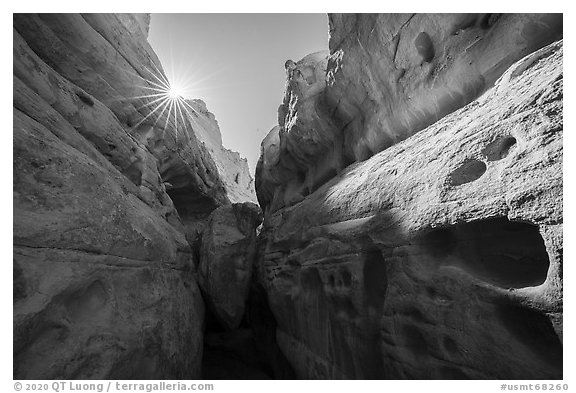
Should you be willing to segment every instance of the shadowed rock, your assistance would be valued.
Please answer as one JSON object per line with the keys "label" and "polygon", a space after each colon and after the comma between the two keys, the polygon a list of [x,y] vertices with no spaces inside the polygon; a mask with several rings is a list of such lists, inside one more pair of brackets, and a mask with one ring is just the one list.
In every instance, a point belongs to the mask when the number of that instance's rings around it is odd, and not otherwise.
{"label": "shadowed rock", "polygon": [[[199,103],[196,119],[177,125],[154,109],[142,95],[149,95],[158,79],[165,79],[161,65],[146,40],[149,14],[14,14],[13,88],[14,300],[14,379],[192,379],[200,377],[203,342],[204,305],[195,279],[194,230],[218,206],[229,204],[230,181],[224,180],[211,154],[217,147],[206,148],[202,142],[202,133],[218,131],[214,117]],[[237,185],[244,183],[242,172]],[[235,175],[245,169],[237,167]]]}
{"label": "shadowed rock", "polygon": [[[456,379],[562,379],[562,257],[563,253],[562,214],[563,53],[561,41],[538,50],[512,65],[485,95],[416,134],[361,162],[352,165],[292,206],[270,205],[259,239],[258,283],[264,287],[277,323],[277,341],[299,378]],[[350,36],[337,28],[331,39]],[[276,140],[266,139],[262,146],[278,146]],[[261,174],[277,173],[261,164]],[[263,150],[264,160],[271,160],[270,148]],[[277,200],[282,192],[265,188]],[[352,51],[361,50],[357,42]],[[267,183],[257,177],[257,184]]]}
{"label": "shadowed rock", "polygon": [[216,317],[223,326],[231,330],[238,327],[243,317],[250,286],[253,266],[256,250],[256,229],[262,221],[262,215],[258,206],[249,202],[236,204],[221,207],[213,211],[202,234],[199,271],[199,282],[208,305]]}

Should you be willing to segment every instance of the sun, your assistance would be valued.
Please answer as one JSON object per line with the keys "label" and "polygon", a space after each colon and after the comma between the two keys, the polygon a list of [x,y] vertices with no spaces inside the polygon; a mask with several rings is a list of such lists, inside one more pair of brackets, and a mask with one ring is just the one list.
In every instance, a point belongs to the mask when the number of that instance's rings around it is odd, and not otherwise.
{"label": "sun", "polygon": [[178,130],[184,128],[185,132],[188,127],[195,123],[193,114],[197,114],[197,111],[187,102],[186,97],[190,96],[190,84],[185,78],[174,78],[170,81],[161,70],[153,63],[154,72],[145,66],[143,67],[150,73],[150,78],[146,78],[139,76],[146,84],[139,87],[144,89],[149,93],[133,97],[135,99],[144,99],[146,102],[138,108],[139,110],[145,107],[150,109],[149,113],[134,126],[137,127],[153,115],[156,117],[153,126],[155,126],[165,113],[164,132],[169,122],[175,126],[176,136],[178,135]]}
{"label": "sun", "polygon": [[176,100],[181,98],[182,97],[184,93],[184,89],[177,84],[176,83],[172,82],[166,92],[168,98],[172,100]]}

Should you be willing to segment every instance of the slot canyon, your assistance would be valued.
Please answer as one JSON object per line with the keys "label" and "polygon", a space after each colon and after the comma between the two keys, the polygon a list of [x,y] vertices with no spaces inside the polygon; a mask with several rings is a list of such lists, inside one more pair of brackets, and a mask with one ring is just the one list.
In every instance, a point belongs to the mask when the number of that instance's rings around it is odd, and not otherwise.
{"label": "slot canyon", "polygon": [[224,147],[217,118],[200,98],[177,99],[190,111],[166,116],[145,97],[168,78],[148,39],[151,14],[13,14],[13,379],[212,379],[563,379],[563,14],[328,14],[329,48],[285,62],[286,88],[278,93],[278,121],[264,137],[255,173],[251,173],[246,159]]}

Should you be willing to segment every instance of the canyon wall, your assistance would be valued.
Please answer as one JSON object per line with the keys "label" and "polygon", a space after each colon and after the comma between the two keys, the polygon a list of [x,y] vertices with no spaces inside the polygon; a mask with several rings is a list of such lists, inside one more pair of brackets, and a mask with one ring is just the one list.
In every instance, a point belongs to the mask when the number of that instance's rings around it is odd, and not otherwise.
{"label": "canyon wall", "polygon": [[284,101],[279,110],[279,123],[264,140],[256,177],[257,195],[266,215],[259,239],[258,283],[263,287],[276,320],[278,344],[300,378],[453,379],[562,379],[562,163],[563,99],[562,41],[552,42],[562,35],[562,15],[362,15],[330,15],[330,56],[318,53],[286,65],[288,83]]}
{"label": "canyon wall", "polygon": [[[202,102],[190,101],[196,109],[194,118],[179,121],[153,102],[156,88],[167,80],[161,65],[147,41],[149,14],[14,14],[13,49],[13,161],[14,379],[101,379],[196,378],[200,377],[203,342],[204,305],[196,278],[198,238],[211,211],[251,194],[247,164],[234,168],[235,173],[223,173],[213,152],[223,150],[217,124]],[[209,133],[217,142],[203,140]]]}
{"label": "canyon wall", "polygon": [[286,61],[287,86],[276,125],[263,142],[255,183],[264,218],[262,230],[255,229],[262,219],[258,207],[247,202],[255,199],[246,161],[223,147],[218,124],[201,100],[185,100],[190,116],[177,116],[149,95],[167,82],[161,64],[146,40],[150,19],[148,14],[14,14],[13,62],[13,169],[14,379],[102,379],[293,378],[562,379],[562,135],[563,129],[562,14],[387,15],[330,15],[330,51],[313,53],[299,61]]}
{"label": "canyon wall", "polygon": [[507,68],[528,54],[562,37],[562,14],[334,14],[329,16],[330,32],[330,54],[321,52],[310,55],[296,63],[290,60],[286,64],[288,80],[284,101],[279,109],[279,129],[271,131],[263,145],[263,153],[257,167],[257,192],[261,208],[273,210],[296,203],[354,162],[362,161],[423,129],[444,116],[467,104],[486,91]]}
{"label": "canyon wall", "polygon": [[236,152],[225,148],[222,144],[222,139],[218,123],[214,115],[207,108],[205,103],[202,100],[196,99],[194,100],[187,100],[187,104],[194,109],[190,114],[194,125],[196,125],[194,130],[198,138],[211,154],[218,171],[227,191],[227,195],[232,203],[253,202],[257,201],[253,180],[250,174],[247,159],[242,157]]}

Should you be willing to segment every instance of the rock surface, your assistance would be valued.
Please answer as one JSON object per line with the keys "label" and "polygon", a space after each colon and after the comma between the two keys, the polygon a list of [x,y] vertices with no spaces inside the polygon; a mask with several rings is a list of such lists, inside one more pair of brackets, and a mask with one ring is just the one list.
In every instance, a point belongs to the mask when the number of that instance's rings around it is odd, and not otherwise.
{"label": "rock surface", "polygon": [[[368,158],[358,147],[366,144],[375,152],[389,144],[404,139],[363,162],[355,163],[290,207],[268,209],[259,241],[258,281],[265,289],[277,323],[277,337],[281,348],[300,378],[562,379],[562,157],[563,103],[562,42],[554,43],[527,56],[512,65],[490,90],[474,101],[408,138],[404,138],[483,91],[513,59],[540,45],[553,21],[546,16],[513,16],[508,24],[482,19],[470,27],[460,26],[458,36],[449,36],[467,46],[481,33],[482,41],[453,57],[452,72],[440,73],[431,80],[419,79],[443,63],[451,49],[442,39],[447,23],[383,16],[331,16],[331,64],[345,64],[335,75],[333,83],[343,94],[337,113],[356,113],[347,143],[351,160]],[[259,173],[268,173],[267,159],[289,172],[292,165],[299,167],[280,126],[279,138],[267,138]],[[388,65],[391,59],[407,68],[399,83],[404,89],[390,93],[377,78],[390,78],[391,73],[374,73],[374,64]],[[396,56],[377,56],[369,42],[392,38],[397,31],[402,33],[392,43],[399,48]],[[341,47],[361,61],[357,64],[335,61]],[[544,20],[538,44],[527,46],[538,30],[527,20]],[[483,82],[470,90],[450,85],[479,80]],[[381,135],[373,134],[376,119],[386,124]],[[274,186],[258,196],[268,204]],[[446,93],[448,101],[435,109],[423,109],[435,102],[441,104]],[[300,118],[299,130],[313,127]],[[513,31],[502,36],[497,31],[514,26]],[[353,18],[375,18],[375,25]],[[465,67],[469,58],[477,64],[470,68]],[[451,101],[449,91],[461,91]],[[269,180],[256,177],[259,186]],[[388,26],[378,18],[389,18]],[[421,64],[413,64],[418,54]],[[426,29],[428,37],[418,35]],[[365,109],[380,107],[376,112]]]}
{"label": "rock surface", "polygon": [[249,172],[248,161],[237,153],[223,147],[221,134],[218,124],[214,115],[206,109],[206,104],[201,100],[187,100],[187,103],[194,109],[193,114],[199,115],[194,117],[194,124],[199,125],[194,129],[199,140],[203,143],[210,153],[215,163],[221,178],[227,191],[227,196],[232,203],[239,203],[248,201],[256,203],[257,199],[255,193],[254,182]]}
{"label": "rock surface", "polygon": [[526,55],[562,37],[562,14],[334,14],[329,16],[330,32],[330,55],[327,59],[320,53],[308,56],[297,63],[287,61],[288,79],[285,99],[279,111],[279,130],[273,131],[269,139],[276,138],[277,160],[264,160],[264,152],[258,165],[257,193],[263,210],[274,210],[296,203],[354,162],[362,161],[423,129],[444,116],[469,103],[489,88],[508,67]]}
{"label": "rock surface", "polygon": [[206,302],[220,323],[229,330],[237,329],[243,317],[249,292],[254,260],[256,252],[256,229],[262,221],[262,214],[258,206],[249,202],[221,207],[213,211],[209,218],[208,223],[202,234],[199,271],[199,283],[205,296]]}
{"label": "rock surface", "polygon": [[[200,140],[198,124],[176,123],[150,104],[150,87],[165,77],[159,62],[146,40],[149,15],[113,14],[14,14],[14,98],[13,226],[14,232],[14,378],[19,379],[142,379],[199,378],[201,371],[204,306],[197,283],[193,247],[198,225],[215,207],[230,204],[228,183],[222,180],[213,156]],[[213,116],[201,113],[197,116],[208,124],[215,123]]]}

